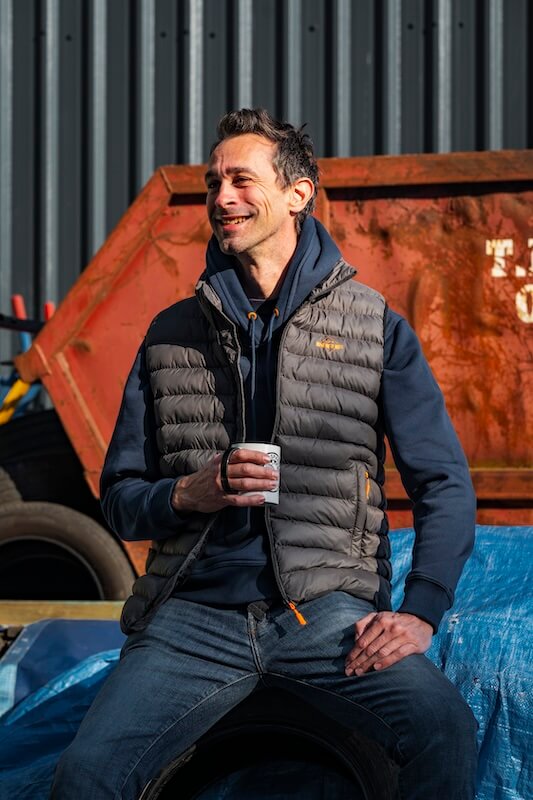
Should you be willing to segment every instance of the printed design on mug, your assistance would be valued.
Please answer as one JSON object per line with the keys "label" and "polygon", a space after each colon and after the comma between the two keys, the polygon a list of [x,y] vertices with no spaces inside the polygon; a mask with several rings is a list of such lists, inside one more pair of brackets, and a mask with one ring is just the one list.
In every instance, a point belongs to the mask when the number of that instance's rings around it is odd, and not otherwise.
{"label": "printed design on mug", "polygon": [[270,451],[266,454],[268,454],[272,468],[279,472],[280,464],[280,455],[276,452],[270,452]]}
{"label": "printed design on mug", "polygon": [[335,350],[335,351],[344,349],[344,345],[340,342],[332,337],[328,336],[325,336],[315,342],[315,346],[325,350]]}

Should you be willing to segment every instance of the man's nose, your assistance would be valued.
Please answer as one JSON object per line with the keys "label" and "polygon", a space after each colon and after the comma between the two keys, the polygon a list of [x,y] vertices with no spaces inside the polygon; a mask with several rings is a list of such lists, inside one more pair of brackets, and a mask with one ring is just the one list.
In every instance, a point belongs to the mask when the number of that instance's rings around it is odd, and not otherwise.
{"label": "man's nose", "polygon": [[237,194],[234,186],[228,181],[221,181],[215,200],[216,207],[224,208],[236,202],[237,200]]}

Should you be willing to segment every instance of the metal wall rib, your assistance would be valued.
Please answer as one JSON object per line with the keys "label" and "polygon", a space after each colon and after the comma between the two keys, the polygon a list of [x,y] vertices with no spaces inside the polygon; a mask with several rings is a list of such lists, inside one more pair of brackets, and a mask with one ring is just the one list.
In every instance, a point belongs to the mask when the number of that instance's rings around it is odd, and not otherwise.
{"label": "metal wall rib", "polygon": [[13,90],[13,0],[6,0],[0,4],[0,27],[1,35],[0,62],[0,297],[4,298],[9,296],[11,292],[11,266],[12,226],[12,201],[13,163],[11,158],[12,148],[13,122],[12,114]]}
{"label": "metal wall rib", "polygon": [[[261,105],[297,124],[306,122],[320,156],[532,147],[533,134],[532,37],[533,9],[526,0],[205,0],[0,0],[0,312],[9,313],[9,294],[24,293],[30,313],[39,314],[45,299],[60,300],[158,163],[197,163],[205,160],[218,117],[228,108]],[[4,358],[11,339],[1,333]]]}

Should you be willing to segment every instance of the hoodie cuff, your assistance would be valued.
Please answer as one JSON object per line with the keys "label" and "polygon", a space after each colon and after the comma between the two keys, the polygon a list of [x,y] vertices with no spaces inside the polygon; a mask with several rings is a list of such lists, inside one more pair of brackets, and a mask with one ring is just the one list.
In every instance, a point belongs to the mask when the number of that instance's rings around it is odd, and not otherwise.
{"label": "hoodie cuff", "polygon": [[175,485],[179,479],[169,479],[158,480],[152,488],[150,502],[153,513],[154,521],[158,527],[175,531],[177,527],[184,523],[189,515],[187,512],[176,512],[171,504],[171,500]]}
{"label": "hoodie cuff", "polygon": [[400,613],[408,613],[416,616],[430,624],[433,628],[434,633],[436,633],[443,615],[450,607],[451,603],[448,595],[445,590],[433,582],[422,579],[412,579],[405,584],[404,599],[398,611]]}

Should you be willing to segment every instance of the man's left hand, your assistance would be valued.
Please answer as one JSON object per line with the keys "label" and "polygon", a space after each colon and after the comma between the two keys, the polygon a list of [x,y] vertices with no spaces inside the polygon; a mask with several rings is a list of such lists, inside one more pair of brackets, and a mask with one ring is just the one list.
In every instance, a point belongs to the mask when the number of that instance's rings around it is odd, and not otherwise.
{"label": "man's left hand", "polygon": [[412,614],[385,611],[368,614],[355,624],[355,647],[348,653],[345,663],[345,672],[347,676],[360,675],[372,669],[378,670],[387,668],[407,656],[416,653],[424,653],[430,647],[433,631],[432,625]]}

